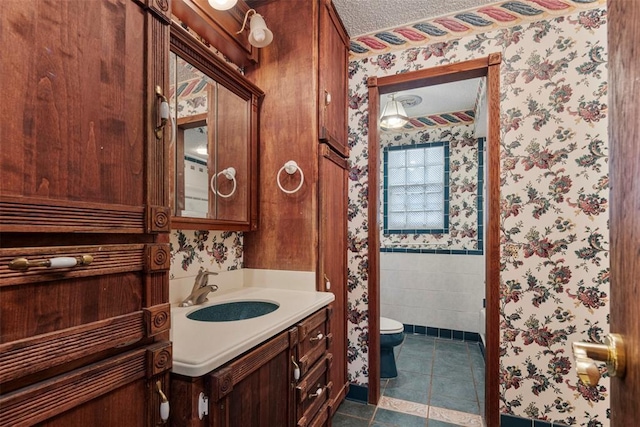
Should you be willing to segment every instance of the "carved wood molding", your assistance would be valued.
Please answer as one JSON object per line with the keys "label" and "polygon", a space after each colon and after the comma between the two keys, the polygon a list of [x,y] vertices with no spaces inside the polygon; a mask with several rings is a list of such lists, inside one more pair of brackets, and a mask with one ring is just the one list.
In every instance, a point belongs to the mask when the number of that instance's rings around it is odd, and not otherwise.
{"label": "carved wood molding", "polygon": [[149,206],[148,214],[149,222],[148,227],[150,232],[158,233],[163,232],[170,232],[170,224],[171,212],[169,207],[163,206]]}
{"label": "carved wood molding", "polygon": [[140,341],[144,336],[143,312],[137,312],[51,333],[11,342],[0,345],[0,383],[22,377],[105,350],[131,344]]}
{"label": "carved wood molding", "polygon": [[150,307],[143,308],[147,335],[149,338],[170,330],[171,323],[170,320],[170,304],[161,304]]}
{"label": "carved wood molding", "polygon": [[496,65],[501,63],[502,61],[502,53],[500,52],[495,52],[497,53],[493,53],[489,54],[488,59],[488,65]]}
{"label": "carved wood molding", "polygon": [[147,348],[147,368],[146,372],[147,378],[150,378],[168,370],[172,368],[172,344],[168,341],[163,341],[152,345]]}
{"label": "carved wood molding", "polygon": [[49,199],[21,197],[0,196],[0,232],[23,232],[27,230],[31,232],[75,232],[144,233],[144,207],[120,205],[89,203],[75,201],[71,202],[56,201]]}
{"label": "carved wood molding", "polygon": [[170,246],[166,243],[161,243],[159,244],[147,245],[145,250],[147,255],[145,269],[148,272],[152,272],[165,271],[170,269]]}
{"label": "carved wood molding", "polygon": [[[125,245],[71,246],[0,249],[0,287],[73,278],[97,276],[136,271],[143,271],[145,267],[145,244],[129,244]],[[45,260],[54,257],[75,257],[88,254],[94,257],[91,264],[68,268],[52,269],[45,267],[34,267],[24,271],[9,269],[8,265],[13,259],[22,257],[32,260]]]}
{"label": "carved wood molding", "polygon": [[62,413],[125,385],[145,377],[146,367],[146,349],[142,348],[110,358],[36,384],[26,388],[0,396],[0,427],[9,427],[21,425],[33,425]]}
{"label": "carved wood molding", "polygon": [[150,11],[158,18],[161,23],[168,25],[171,21],[170,0],[148,0],[149,4],[148,6]]}

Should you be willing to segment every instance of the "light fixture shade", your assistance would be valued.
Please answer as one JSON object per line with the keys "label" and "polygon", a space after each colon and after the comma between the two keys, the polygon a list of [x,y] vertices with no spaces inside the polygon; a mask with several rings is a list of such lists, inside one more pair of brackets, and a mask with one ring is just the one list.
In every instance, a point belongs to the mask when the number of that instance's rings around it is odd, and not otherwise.
{"label": "light fixture shade", "polygon": [[213,8],[217,10],[228,10],[232,8],[236,5],[237,1],[238,0],[208,0],[209,5]]}
{"label": "light fixture shade", "polygon": [[389,129],[401,128],[410,120],[406,115],[406,111],[401,103],[395,100],[393,94],[391,100],[387,102],[382,112],[380,122],[380,126]]}
{"label": "light fixture shade", "polygon": [[273,38],[273,34],[267,27],[263,17],[259,14],[255,13],[251,18],[250,25],[250,33],[248,39],[249,43],[254,46],[260,48],[268,46],[272,42]]}

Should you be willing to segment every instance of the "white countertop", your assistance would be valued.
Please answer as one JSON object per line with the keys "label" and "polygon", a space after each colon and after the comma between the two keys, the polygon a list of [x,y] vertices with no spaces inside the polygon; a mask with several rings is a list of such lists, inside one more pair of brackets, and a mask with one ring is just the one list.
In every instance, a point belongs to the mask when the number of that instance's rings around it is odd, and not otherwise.
{"label": "white countertop", "polygon": [[[209,295],[209,301],[201,305],[189,307],[171,306],[171,339],[173,343],[173,372],[187,376],[196,377],[204,375],[265,341],[333,301],[335,297],[332,293],[268,288],[246,287]],[[206,322],[187,319],[187,314],[207,306],[228,302],[245,300],[274,302],[280,306],[273,312],[255,318],[228,322]]]}

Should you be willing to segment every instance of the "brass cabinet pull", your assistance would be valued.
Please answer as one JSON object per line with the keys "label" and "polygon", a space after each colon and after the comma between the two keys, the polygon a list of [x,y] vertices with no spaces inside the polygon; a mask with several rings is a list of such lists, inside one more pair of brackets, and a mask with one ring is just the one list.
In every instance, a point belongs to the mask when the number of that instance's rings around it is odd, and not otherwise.
{"label": "brass cabinet pull", "polygon": [[309,342],[314,342],[322,340],[324,337],[324,335],[319,331],[318,331],[316,336],[313,336],[309,338]]}
{"label": "brass cabinet pull", "polygon": [[620,334],[612,334],[605,336],[605,344],[600,344],[584,342],[576,342],[572,343],[573,354],[576,362],[576,370],[579,377],[585,385],[593,387],[598,384],[600,377],[600,372],[595,362],[602,362],[606,364],[609,375],[613,377],[623,377],[626,369],[626,363],[625,344]]}
{"label": "brass cabinet pull", "polygon": [[156,389],[160,396],[161,401],[160,406],[160,417],[163,423],[167,423],[165,422],[169,419],[170,410],[169,402],[166,396],[163,392],[161,388],[161,382],[157,380],[156,385]]}
{"label": "brass cabinet pull", "polygon": [[74,257],[54,257],[46,260],[34,261],[30,261],[26,258],[16,258],[9,263],[9,269],[16,270],[25,271],[32,267],[63,268],[67,268],[84,265],[88,265],[92,263],[94,259],[92,255],[86,254]]}
{"label": "brass cabinet pull", "polygon": [[156,86],[155,91],[156,97],[160,99],[159,114],[161,120],[161,124],[155,128],[155,135],[158,140],[162,139],[164,127],[165,127],[169,119],[170,113],[169,109],[169,105],[167,97],[162,93],[162,89],[160,86]]}

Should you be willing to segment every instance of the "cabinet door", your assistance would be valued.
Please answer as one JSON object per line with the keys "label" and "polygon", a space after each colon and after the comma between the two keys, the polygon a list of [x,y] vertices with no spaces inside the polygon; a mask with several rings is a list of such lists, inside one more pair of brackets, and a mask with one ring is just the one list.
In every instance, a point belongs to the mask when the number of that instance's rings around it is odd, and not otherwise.
{"label": "cabinet door", "polygon": [[207,379],[210,383],[209,406],[209,427],[240,426],[263,427],[282,427],[291,425],[293,415],[292,410],[291,393],[292,371],[291,362],[292,350],[288,331],[261,345],[235,361],[211,374]]}
{"label": "cabinet door", "polygon": [[331,381],[333,385],[331,410],[335,410],[346,394],[347,382],[347,215],[348,201],[347,172],[348,162],[334,152],[326,144],[321,144],[321,152],[319,170],[319,193],[320,219],[319,242],[318,290],[334,292],[333,311],[329,318],[329,325],[328,332],[334,337],[330,342],[329,350],[333,355],[333,366],[331,370]]}
{"label": "cabinet door", "polygon": [[155,130],[161,123],[159,113],[161,97],[155,95],[155,87],[164,88],[164,54],[168,47],[168,27],[159,17],[157,7],[168,9],[168,1],[156,2],[148,10],[133,0],[104,0],[98,1],[71,0],[62,2],[4,1],[0,21],[0,41],[5,48],[0,63],[0,74],[5,82],[0,112],[2,127],[2,149],[0,153],[0,231],[21,232],[90,232],[129,233],[169,231],[168,197],[163,173],[166,162],[162,128],[157,139]]}
{"label": "cabinet door", "polygon": [[319,34],[319,140],[327,143],[340,154],[347,157],[349,153],[347,138],[347,89],[348,48],[349,43],[347,34],[330,0],[321,0],[319,23],[320,27]]}

